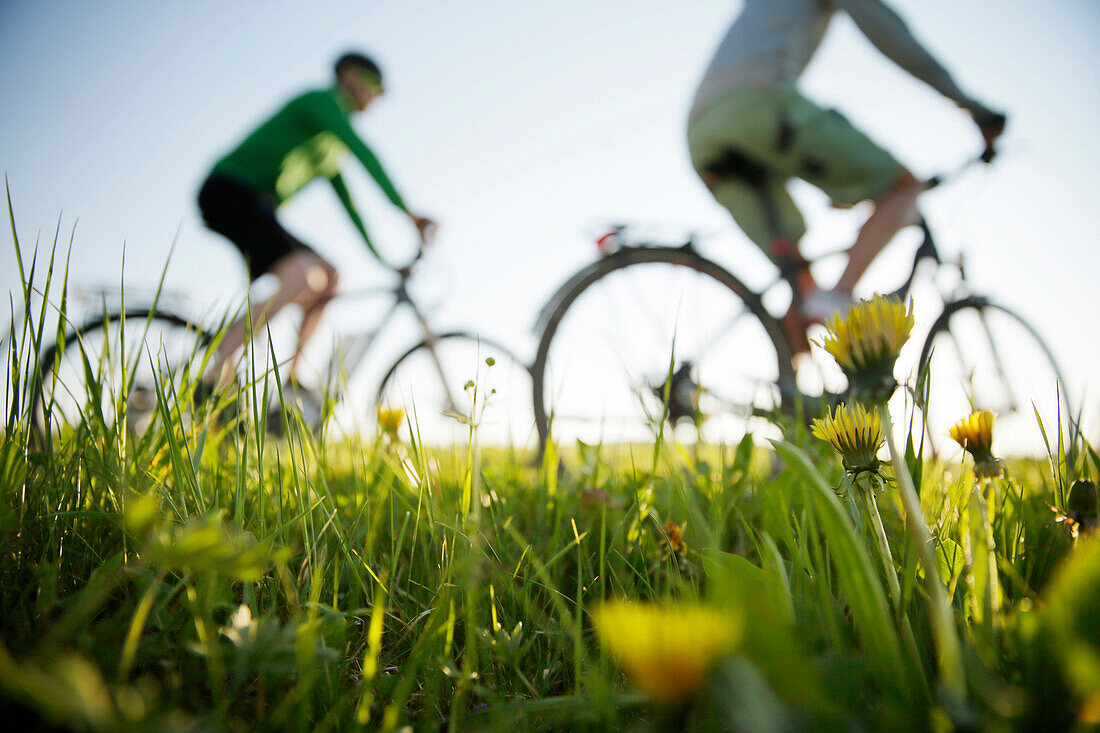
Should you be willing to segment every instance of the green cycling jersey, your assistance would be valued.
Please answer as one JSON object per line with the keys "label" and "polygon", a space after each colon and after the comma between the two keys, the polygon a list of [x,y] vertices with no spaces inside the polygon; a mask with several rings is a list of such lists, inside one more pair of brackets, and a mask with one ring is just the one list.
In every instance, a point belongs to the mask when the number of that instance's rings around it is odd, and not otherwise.
{"label": "green cycling jersey", "polygon": [[374,255],[378,256],[340,172],[340,160],[349,150],[359,160],[392,203],[404,212],[409,210],[374,154],[352,129],[348,117],[354,106],[340,86],[310,91],[296,97],[251,133],[242,143],[216,163],[213,172],[244,184],[271,198],[277,204],[282,204],[318,176],[329,180],[357,229]]}

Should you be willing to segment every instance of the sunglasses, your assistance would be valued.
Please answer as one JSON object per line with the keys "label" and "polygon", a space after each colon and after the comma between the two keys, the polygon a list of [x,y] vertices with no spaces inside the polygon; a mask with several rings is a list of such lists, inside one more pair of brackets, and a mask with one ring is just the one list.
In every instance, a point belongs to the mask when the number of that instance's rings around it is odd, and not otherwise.
{"label": "sunglasses", "polygon": [[377,94],[382,94],[384,91],[384,86],[379,76],[369,71],[364,70],[358,72],[358,78],[361,84],[371,89]]}

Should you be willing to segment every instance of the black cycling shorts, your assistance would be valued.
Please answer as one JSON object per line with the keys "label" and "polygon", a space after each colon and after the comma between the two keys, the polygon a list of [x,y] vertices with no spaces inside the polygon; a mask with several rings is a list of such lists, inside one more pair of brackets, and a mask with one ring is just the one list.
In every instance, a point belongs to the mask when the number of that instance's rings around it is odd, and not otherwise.
{"label": "black cycling shorts", "polygon": [[275,263],[287,255],[300,250],[314,251],[283,228],[275,216],[275,208],[270,199],[259,192],[230,178],[215,173],[209,176],[200,190],[198,202],[203,218],[210,229],[226,237],[236,245],[245,259],[251,280],[255,280],[272,269]]}

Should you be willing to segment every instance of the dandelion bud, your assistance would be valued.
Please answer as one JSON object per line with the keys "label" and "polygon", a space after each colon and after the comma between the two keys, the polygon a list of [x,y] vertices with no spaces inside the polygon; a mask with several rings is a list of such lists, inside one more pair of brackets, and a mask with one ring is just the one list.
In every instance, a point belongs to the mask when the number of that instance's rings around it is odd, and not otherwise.
{"label": "dandelion bud", "polygon": [[873,409],[869,411],[858,403],[851,406],[844,404],[838,405],[832,415],[814,419],[811,424],[811,431],[814,436],[826,441],[842,456],[844,468],[858,488],[881,487],[885,481],[881,470],[882,464],[876,455],[884,441],[881,416]]}
{"label": "dandelion bud", "polygon": [[404,422],[405,412],[402,408],[386,408],[379,406],[377,410],[377,422],[379,430],[384,434],[389,436],[395,438],[399,429]]}
{"label": "dandelion bud", "polygon": [[1003,463],[992,454],[992,429],[994,421],[994,413],[988,410],[975,412],[960,421],[949,430],[949,436],[968,452],[974,460],[974,473],[976,478],[983,480],[999,478],[1003,475]]}
{"label": "dandelion bud", "polygon": [[1066,512],[1076,523],[1077,531],[1083,534],[1094,532],[1100,522],[1100,506],[1096,484],[1092,480],[1078,479],[1073,482],[1070,488],[1066,504]]}

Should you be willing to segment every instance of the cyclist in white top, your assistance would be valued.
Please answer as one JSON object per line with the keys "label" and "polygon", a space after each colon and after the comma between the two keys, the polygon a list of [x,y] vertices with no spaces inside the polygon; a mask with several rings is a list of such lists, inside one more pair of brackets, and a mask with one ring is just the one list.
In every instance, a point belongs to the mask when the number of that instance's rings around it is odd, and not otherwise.
{"label": "cyclist in white top", "polygon": [[[834,14],[842,10],[883,54],[954,102],[972,117],[989,149],[1004,129],[1005,118],[962,92],[945,69],[920,46],[901,18],[880,0],[745,0],[742,10],[720,44],[698,87],[689,117],[688,140],[692,164],[716,199],[727,208],[747,235],[790,275],[797,289],[795,303],[802,303],[801,313],[793,307],[784,322],[798,349],[805,348],[804,322],[821,320],[851,304],[853,287],[876,256],[911,217],[923,183],[836,111],[823,108],[800,95],[797,80],[818,48]],[[819,290],[797,248],[807,227],[786,186],[788,179],[800,177],[824,191],[838,205],[850,206],[864,200],[874,201],[874,210],[852,246],[845,271],[832,291]]]}

